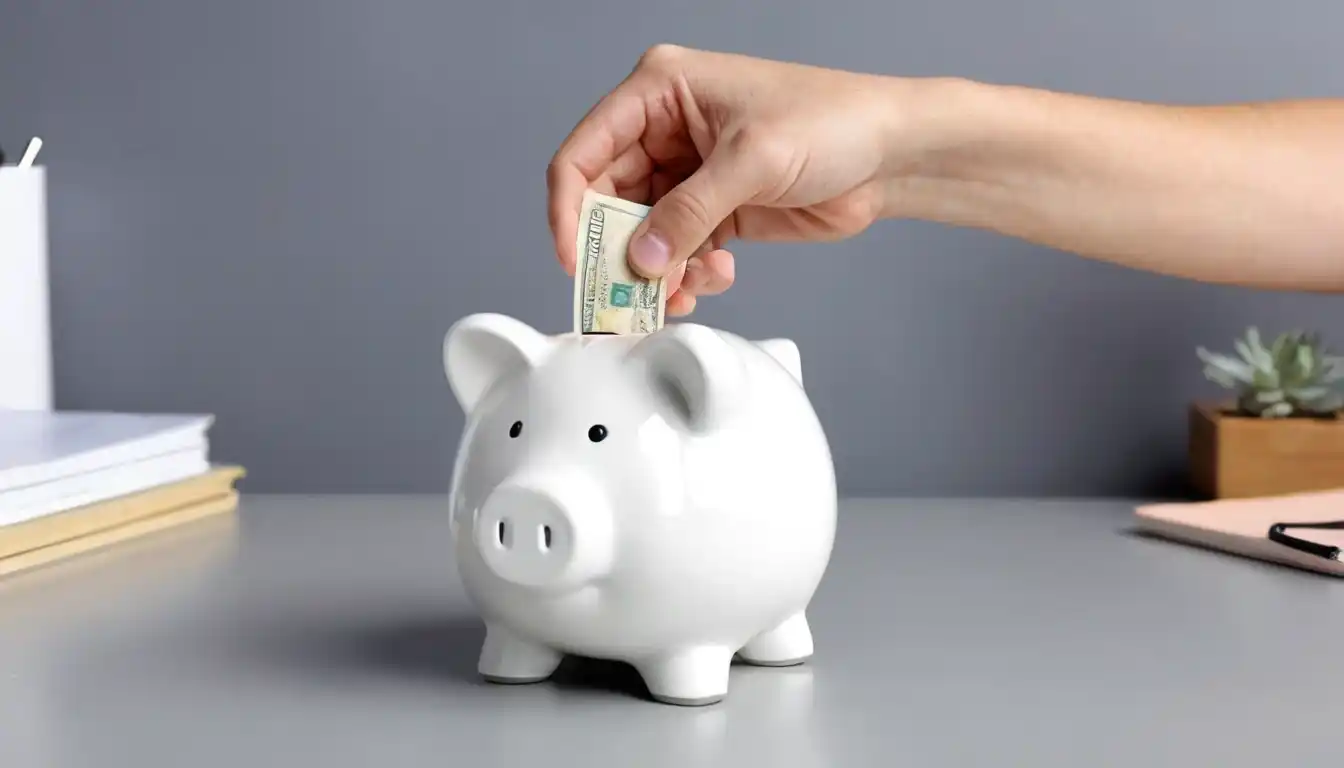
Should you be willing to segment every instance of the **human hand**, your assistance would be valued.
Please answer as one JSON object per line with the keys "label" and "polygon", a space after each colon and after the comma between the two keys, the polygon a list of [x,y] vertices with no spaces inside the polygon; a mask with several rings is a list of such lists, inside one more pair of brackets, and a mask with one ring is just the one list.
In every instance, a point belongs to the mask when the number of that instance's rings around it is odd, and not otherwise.
{"label": "human hand", "polygon": [[903,117],[890,93],[906,81],[672,46],[657,46],[646,52],[630,75],[588,113],[559,148],[548,167],[549,221],[560,263],[572,277],[576,266],[576,228],[585,187],[653,207],[631,241],[629,257],[633,270],[647,277],[668,277],[668,315],[686,315],[695,308],[697,297],[721,293],[735,282],[734,258],[724,247],[729,240],[836,240],[860,233],[883,214],[893,128]]}

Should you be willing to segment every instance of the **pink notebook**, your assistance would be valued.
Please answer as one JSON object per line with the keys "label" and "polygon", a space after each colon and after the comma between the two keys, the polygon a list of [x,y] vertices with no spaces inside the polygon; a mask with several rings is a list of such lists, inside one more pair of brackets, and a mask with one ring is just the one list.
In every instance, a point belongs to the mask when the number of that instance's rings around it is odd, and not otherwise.
{"label": "pink notebook", "polygon": [[1187,503],[1159,503],[1139,506],[1135,509],[1139,528],[1159,536],[1216,550],[1336,576],[1344,575],[1344,489],[1247,499],[1232,499]]}

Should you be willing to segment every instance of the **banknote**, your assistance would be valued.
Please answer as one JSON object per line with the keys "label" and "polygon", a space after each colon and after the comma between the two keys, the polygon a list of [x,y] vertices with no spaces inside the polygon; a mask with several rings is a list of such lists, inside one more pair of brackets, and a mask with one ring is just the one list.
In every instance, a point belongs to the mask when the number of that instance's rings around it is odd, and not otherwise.
{"label": "banknote", "polygon": [[635,230],[650,211],[650,207],[587,190],[583,199],[577,237],[577,260],[574,295],[574,330],[579,333],[641,334],[654,332],[663,326],[666,301],[666,279],[649,280],[632,271],[627,262],[627,248]]}

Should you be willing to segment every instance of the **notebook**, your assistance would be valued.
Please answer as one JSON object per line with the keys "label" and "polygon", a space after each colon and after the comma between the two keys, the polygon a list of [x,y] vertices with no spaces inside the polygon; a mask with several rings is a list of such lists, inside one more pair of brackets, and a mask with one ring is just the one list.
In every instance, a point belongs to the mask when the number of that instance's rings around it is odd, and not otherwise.
{"label": "notebook", "polygon": [[183,480],[29,520],[22,523],[0,527],[0,562],[7,557],[94,534],[197,503],[207,501],[236,492],[234,486],[245,474],[241,466],[224,465],[212,468],[205,473]]}
{"label": "notebook", "polygon": [[52,513],[117,497],[205,472],[209,469],[207,432],[214,419],[211,415],[114,413],[85,411],[40,411],[0,410],[0,526],[14,524]]}
{"label": "notebook", "polygon": [[183,505],[164,512],[47,545],[0,558],[0,576],[6,576],[62,562],[79,556],[107,550],[115,545],[126,543],[206,519],[233,512],[238,507],[239,497],[238,491],[230,491],[225,494]]}
{"label": "notebook", "polygon": [[1158,503],[1139,506],[1135,511],[1138,528],[1158,536],[1219,551],[1335,576],[1344,575],[1344,490],[1329,490],[1253,498],[1243,498],[1184,503]]}

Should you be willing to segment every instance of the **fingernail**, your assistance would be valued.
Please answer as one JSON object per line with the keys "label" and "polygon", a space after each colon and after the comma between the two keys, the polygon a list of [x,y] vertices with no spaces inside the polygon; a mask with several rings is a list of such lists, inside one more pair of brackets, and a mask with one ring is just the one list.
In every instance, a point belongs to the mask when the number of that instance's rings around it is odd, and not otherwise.
{"label": "fingernail", "polygon": [[661,275],[666,268],[670,258],[670,249],[665,239],[656,233],[651,231],[636,236],[631,242],[629,248],[630,257],[636,267],[650,275]]}

